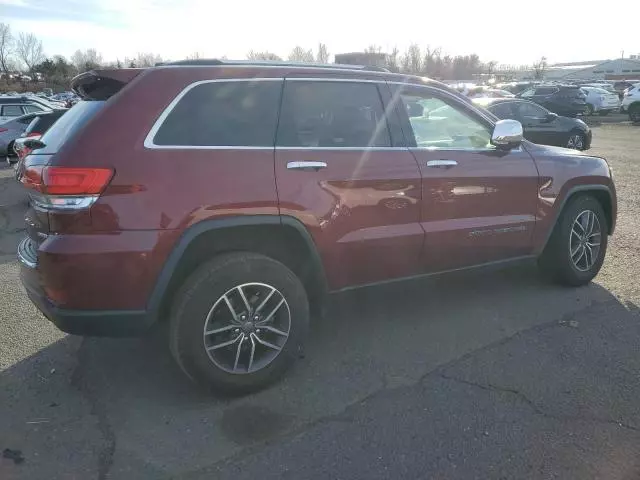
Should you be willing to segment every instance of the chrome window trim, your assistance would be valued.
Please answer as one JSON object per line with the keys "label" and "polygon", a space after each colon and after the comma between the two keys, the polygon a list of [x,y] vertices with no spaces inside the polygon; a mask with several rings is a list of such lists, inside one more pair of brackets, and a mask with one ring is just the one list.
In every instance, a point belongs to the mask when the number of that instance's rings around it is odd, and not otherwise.
{"label": "chrome window trim", "polygon": [[[369,83],[386,83],[383,80],[331,78],[323,77],[316,78],[312,77],[295,77],[291,78],[285,77],[263,77],[259,78],[225,78],[205,80],[198,81],[188,85],[179,93],[163,111],[154,123],[152,127],[145,138],[143,145],[147,149],[174,150],[271,150],[275,148],[286,149],[325,150],[381,150],[396,149],[401,150],[405,147],[350,147],[346,148],[330,147],[286,147],[264,146],[240,146],[174,145],[158,145],[154,143],[155,136],[162,125],[168,116],[182,98],[192,89],[200,85],[209,83],[275,81],[307,81],[330,82]],[[346,71],[343,69],[336,69],[336,71]]]}
{"label": "chrome window trim", "polygon": [[[312,150],[331,151],[406,151],[412,148],[418,150],[447,151],[463,151],[474,152],[495,151],[495,148],[477,149],[426,147],[306,147],[270,146],[245,146],[169,145],[155,145],[154,137],[168,116],[182,98],[192,89],[202,84],[215,83],[273,81],[334,82],[391,84],[414,88],[425,89],[431,94],[443,94],[464,108],[469,107],[480,116],[493,126],[495,122],[472,104],[467,104],[455,95],[443,89],[424,84],[396,81],[389,81],[382,78],[374,80],[373,79],[318,77],[262,77],[260,78],[222,78],[197,81],[188,85],[173,99],[156,120],[145,138],[143,145],[147,149],[170,150],[297,150],[308,151]],[[161,68],[185,68],[182,66],[158,67]],[[336,69],[331,72],[344,72],[346,69]],[[321,67],[315,67],[319,70],[325,71],[328,69]],[[520,147],[511,151],[521,151]],[[193,66],[199,68],[208,66]],[[291,67],[295,68],[308,68],[306,67]]]}

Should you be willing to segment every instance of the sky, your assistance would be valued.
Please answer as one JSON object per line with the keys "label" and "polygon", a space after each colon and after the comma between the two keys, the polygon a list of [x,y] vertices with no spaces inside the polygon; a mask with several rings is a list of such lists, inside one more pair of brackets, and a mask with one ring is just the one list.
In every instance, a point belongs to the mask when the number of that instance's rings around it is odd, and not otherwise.
{"label": "sky", "polygon": [[[0,21],[11,25],[12,32],[31,32],[42,40],[46,55],[60,54],[69,56],[78,49],[94,48],[108,61],[134,56],[139,52],[155,53],[168,60],[177,60],[196,53],[209,59],[224,55],[232,59],[243,59],[250,50],[273,52],[285,58],[295,45],[315,49],[320,41],[325,43],[332,54],[362,50],[373,43],[388,52],[396,45],[401,51],[413,43],[440,49],[451,55],[477,53],[483,61],[496,61],[507,64],[530,64],[545,55],[550,63],[618,58],[623,49],[625,54],[640,53],[640,38],[632,28],[622,28],[619,16],[611,9],[603,7],[603,21],[599,23],[595,5],[583,9],[578,3],[553,0],[537,0],[533,2],[480,2],[476,0],[433,1],[425,0],[407,0],[387,3],[358,0],[324,0],[312,3],[295,0],[235,0],[0,0]],[[590,29],[584,27],[590,22],[594,22]]]}

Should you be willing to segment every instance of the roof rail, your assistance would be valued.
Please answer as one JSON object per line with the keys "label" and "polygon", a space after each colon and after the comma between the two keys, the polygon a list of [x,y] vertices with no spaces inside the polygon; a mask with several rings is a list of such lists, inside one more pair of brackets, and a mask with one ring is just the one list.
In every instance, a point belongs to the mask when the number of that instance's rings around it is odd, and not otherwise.
{"label": "roof rail", "polygon": [[289,67],[296,67],[303,68],[307,67],[318,68],[356,70],[383,72],[391,72],[387,69],[382,67],[361,65],[341,64],[306,63],[300,62],[274,61],[248,60],[231,60],[209,59],[192,59],[158,63],[154,66],[219,66],[223,65],[228,66],[266,66]]}

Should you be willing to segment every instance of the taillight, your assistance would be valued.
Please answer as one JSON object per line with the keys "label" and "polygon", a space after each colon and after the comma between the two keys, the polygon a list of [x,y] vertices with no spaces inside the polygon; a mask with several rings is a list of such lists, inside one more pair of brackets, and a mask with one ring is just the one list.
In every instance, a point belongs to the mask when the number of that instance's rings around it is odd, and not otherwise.
{"label": "taillight", "polygon": [[9,129],[0,127],[0,133],[4,132],[8,130]]}
{"label": "taillight", "polygon": [[25,137],[30,137],[41,136],[41,133],[35,132],[30,132],[25,135]]}
{"label": "taillight", "polygon": [[47,194],[58,195],[96,195],[101,193],[106,188],[114,172],[111,169],[93,168],[45,167],[43,173],[44,186]]}
{"label": "taillight", "polygon": [[25,169],[20,181],[26,187],[41,195],[32,195],[32,199],[40,208],[51,209],[79,209],[91,206],[108,185],[114,173],[112,169],[98,168],[78,168],[47,166],[30,166]]}
{"label": "taillight", "polygon": [[23,185],[27,188],[34,190],[38,192],[43,193],[42,166],[33,166],[25,169],[25,170],[20,180]]}
{"label": "taillight", "polygon": [[17,150],[16,151],[20,160],[27,156],[28,154],[32,152],[32,149],[28,147],[24,146]]}

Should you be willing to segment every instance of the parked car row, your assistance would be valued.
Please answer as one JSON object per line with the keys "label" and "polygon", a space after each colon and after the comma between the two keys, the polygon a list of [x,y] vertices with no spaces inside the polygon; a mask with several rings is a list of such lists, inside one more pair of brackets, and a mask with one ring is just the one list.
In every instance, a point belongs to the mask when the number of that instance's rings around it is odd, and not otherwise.
{"label": "parked car row", "polygon": [[26,140],[37,140],[68,110],[64,109],[57,109],[55,110],[47,110],[30,113],[13,119],[0,125],[0,156],[4,156],[9,165],[17,162],[33,149]]}
{"label": "parked car row", "polygon": [[621,102],[617,93],[613,91],[609,91],[603,88],[592,86],[583,86],[579,88],[586,94],[585,102],[586,102],[584,113],[587,117],[596,113],[602,116],[605,116],[612,112],[619,112],[621,107]]}
{"label": "parked car row", "polygon": [[558,146],[578,150],[586,150],[590,148],[592,139],[592,133],[590,127],[580,119],[561,116],[537,104],[527,100],[518,98],[510,99],[496,99],[483,98],[474,99],[474,103],[486,109],[500,119],[511,119],[519,121],[522,125],[524,138],[534,143]]}
{"label": "parked car row", "polygon": [[625,90],[621,106],[621,111],[628,113],[631,120],[635,123],[640,122],[640,83],[635,84]]}
{"label": "parked car row", "polygon": [[596,114],[604,116],[614,112],[628,113],[631,121],[640,123],[640,82],[619,81],[615,82],[600,81],[586,82],[573,81],[564,83],[522,82],[515,82],[499,84],[490,87],[475,87],[465,86],[464,90],[457,89],[472,98],[494,97],[507,96],[484,94],[482,88],[488,91],[507,91],[512,93],[517,97],[530,100],[560,115],[571,117],[582,115],[588,116]]}

